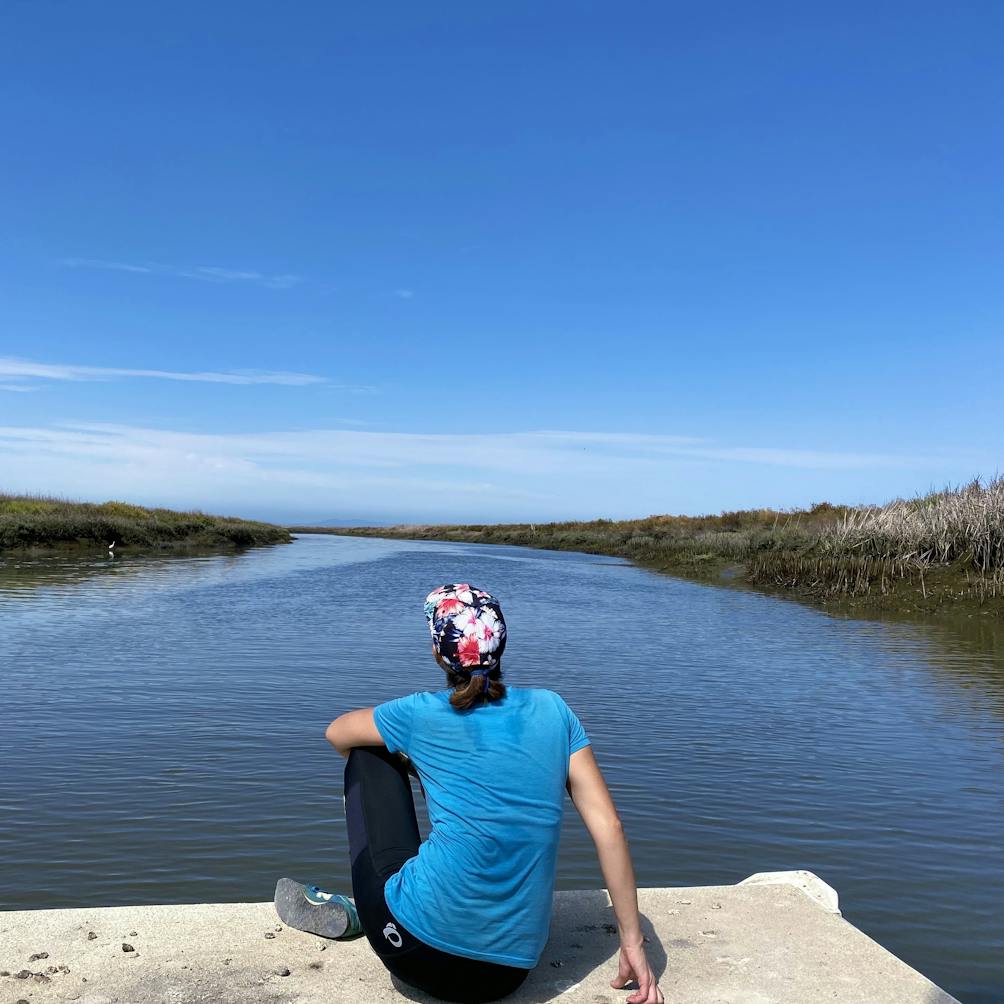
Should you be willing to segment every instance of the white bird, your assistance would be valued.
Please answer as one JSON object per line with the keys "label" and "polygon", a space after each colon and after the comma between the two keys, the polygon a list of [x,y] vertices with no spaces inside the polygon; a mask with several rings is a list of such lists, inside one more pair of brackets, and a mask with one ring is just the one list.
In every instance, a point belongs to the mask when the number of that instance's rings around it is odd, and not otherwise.
{"label": "white bird", "polygon": [[117,541],[112,541],[108,546],[108,550],[109,556],[114,557],[114,548]]}

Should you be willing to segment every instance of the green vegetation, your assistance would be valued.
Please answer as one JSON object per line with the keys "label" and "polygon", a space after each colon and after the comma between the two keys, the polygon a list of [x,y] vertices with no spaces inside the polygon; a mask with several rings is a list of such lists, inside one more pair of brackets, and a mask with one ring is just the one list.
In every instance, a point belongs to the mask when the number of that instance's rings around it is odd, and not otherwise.
{"label": "green vegetation", "polygon": [[825,595],[867,596],[919,591],[925,607],[945,600],[974,599],[1000,608],[1004,593],[1004,478],[997,477],[985,486],[977,480],[956,489],[948,489],[910,500],[899,499],[881,507],[863,507],[849,510],[809,547],[785,553],[751,555],[748,572],[751,581],[813,591]]}
{"label": "green vegetation", "polygon": [[269,524],[195,512],[179,512],[166,509],[150,509],[115,501],[98,504],[83,503],[33,496],[0,495],[0,551],[116,543],[117,547],[248,546],[288,542],[291,538],[285,529]]}
{"label": "green vegetation", "polygon": [[808,510],[780,511],[766,509],[723,513],[714,517],[654,516],[638,520],[521,524],[414,526],[383,528],[313,528],[314,532],[515,545],[621,556],[656,569],[696,578],[722,580],[795,594],[817,602],[891,610],[932,609],[962,600],[996,611],[1004,610],[1004,478],[983,485],[979,481],[912,500],[897,500],[885,506],[847,507],[821,503]]}

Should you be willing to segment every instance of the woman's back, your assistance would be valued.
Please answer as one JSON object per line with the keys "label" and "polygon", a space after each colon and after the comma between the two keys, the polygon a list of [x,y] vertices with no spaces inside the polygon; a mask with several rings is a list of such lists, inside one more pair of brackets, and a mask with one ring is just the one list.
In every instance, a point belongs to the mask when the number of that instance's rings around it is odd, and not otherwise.
{"label": "woman's back", "polygon": [[420,692],[376,707],[373,719],[389,751],[406,753],[420,772],[433,831],[415,856],[387,881],[385,893],[389,908],[423,941],[457,955],[516,966],[534,967],[546,943],[569,756],[590,742],[575,715],[559,695],[547,689],[508,687],[504,698],[460,712],[449,704],[450,691]]}

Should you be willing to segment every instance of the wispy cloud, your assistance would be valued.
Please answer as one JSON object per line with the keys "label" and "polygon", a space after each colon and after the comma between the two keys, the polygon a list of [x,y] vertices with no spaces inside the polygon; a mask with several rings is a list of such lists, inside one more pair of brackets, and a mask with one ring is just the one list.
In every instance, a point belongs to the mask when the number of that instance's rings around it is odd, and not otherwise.
{"label": "wispy cloud", "polygon": [[[292,372],[242,370],[226,371],[196,371],[192,372],[133,368],[103,367],[69,364],[50,364],[0,356],[0,376],[20,380],[36,379],[62,381],[107,381],[134,378],[241,385],[273,384],[295,386],[330,383],[325,377]],[[3,386],[5,390],[24,391],[35,389],[37,385],[10,383]],[[362,389],[338,385],[346,389]]]}
{"label": "wispy cloud", "polygon": [[37,385],[23,384],[0,384],[0,391],[11,392],[31,392],[39,389]]}
{"label": "wispy cloud", "polygon": [[398,298],[407,300],[413,298],[415,294],[413,290],[406,288],[398,288],[393,291],[393,295]]}
{"label": "wispy cloud", "polygon": [[214,283],[239,283],[257,285],[272,289],[287,289],[304,282],[303,277],[292,274],[272,274],[249,270],[240,270],[210,266],[180,266],[151,262],[139,264],[88,258],[60,258],[60,265],[72,268],[86,268],[193,279]]}
{"label": "wispy cloud", "polygon": [[[810,492],[847,499],[847,485],[878,484],[883,477],[896,484],[891,471],[948,470],[943,459],[862,452],[839,452],[725,445],[682,436],[566,431],[459,433],[380,432],[348,428],[235,434],[192,433],[110,424],[76,423],[45,427],[0,427],[0,465],[6,490],[48,491],[92,497],[121,497],[186,506],[215,506],[261,512],[266,505],[304,513],[394,511],[418,519],[488,518],[529,513],[530,518],[691,511],[696,503],[713,509],[740,504],[776,504],[782,493]],[[770,496],[753,499],[740,495],[757,479],[770,486]]]}

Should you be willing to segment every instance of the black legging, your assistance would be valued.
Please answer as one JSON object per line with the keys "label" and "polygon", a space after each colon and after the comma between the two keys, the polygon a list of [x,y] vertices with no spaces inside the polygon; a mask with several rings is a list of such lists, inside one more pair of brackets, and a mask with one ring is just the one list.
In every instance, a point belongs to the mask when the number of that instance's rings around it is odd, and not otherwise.
{"label": "black legging", "polygon": [[345,769],[345,811],[348,831],[354,899],[366,938],[387,969],[405,983],[446,1001],[484,1002],[497,1000],[513,992],[526,978],[530,970],[462,957],[428,945],[409,932],[388,908],[383,893],[385,882],[419,851],[420,839],[410,781],[402,759],[380,746],[352,748]]}

